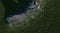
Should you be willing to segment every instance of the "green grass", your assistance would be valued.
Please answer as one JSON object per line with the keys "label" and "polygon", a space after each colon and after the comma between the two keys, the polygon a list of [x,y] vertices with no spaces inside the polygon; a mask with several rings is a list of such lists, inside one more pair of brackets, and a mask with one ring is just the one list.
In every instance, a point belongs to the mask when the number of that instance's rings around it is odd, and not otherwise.
{"label": "green grass", "polygon": [[18,3],[18,0],[12,0],[17,3]]}
{"label": "green grass", "polygon": [[4,15],[4,11],[5,12],[2,4],[0,4],[0,33],[48,33],[46,32],[51,33],[60,33],[60,3],[59,5],[60,1],[60,0],[52,0],[48,1],[46,0],[46,3],[44,9],[43,7],[42,17],[40,19],[40,14],[36,16],[36,18],[32,20],[28,21],[31,22],[26,25],[26,23],[23,27],[16,30],[14,30],[10,29],[7,25],[6,27],[6,23],[5,25],[3,21],[2,23],[3,20],[2,19]]}

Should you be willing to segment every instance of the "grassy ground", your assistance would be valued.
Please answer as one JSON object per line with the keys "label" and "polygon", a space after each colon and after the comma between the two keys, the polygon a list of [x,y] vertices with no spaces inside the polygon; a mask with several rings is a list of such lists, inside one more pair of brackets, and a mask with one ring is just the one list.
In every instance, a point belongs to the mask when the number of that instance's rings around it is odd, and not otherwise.
{"label": "grassy ground", "polygon": [[[5,11],[4,11],[3,5],[0,3],[0,33],[60,33],[60,4],[59,3],[60,3],[60,0],[50,0],[48,1],[46,0],[47,1],[45,7],[43,9],[44,12],[42,13],[42,17],[40,18],[40,16],[39,16],[40,14],[34,20],[31,20],[29,21],[30,23],[28,24],[27,25],[26,24],[23,26],[23,28],[20,28],[19,30],[18,29],[17,30],[12,30],[12,29],[7,28],[8,26],[5,26],[6,24],[3,23],[2,21],[4,20],[1,19],[3,18],[4,14]],[[25,26],[26,25],[26,26]]]}

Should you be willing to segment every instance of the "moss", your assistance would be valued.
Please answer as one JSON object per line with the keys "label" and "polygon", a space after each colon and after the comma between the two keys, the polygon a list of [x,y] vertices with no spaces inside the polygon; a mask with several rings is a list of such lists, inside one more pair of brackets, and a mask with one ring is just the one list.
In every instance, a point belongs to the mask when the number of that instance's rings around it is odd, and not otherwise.
{"label": "moss", "polygon": [[[29,21],[31,22],[30,23],[26,25],[25,23],[24,27],[16,30],[8,30],[11,28],[6,29],[7,27],[8,26],[2,27],[3,26],[6,24],[2,25],[1,23],[0,26],[1,24],[0,29],[1,32],[0,33],[60,33],[60,3],[59,5],[60,1],[60,0],[48,0],[50,1],[45,0],[48,1],[46,3],[43,11],[45,12],[42,13],[42,17],[39,16],[40,14],[34,19]],[[2,21],[1,22],[3,15],[4,17],[4,9],[2,5],[0,5],[0,24]],[[2,8],[1,9],[1,7],[2,7]],[[2,16],[2,17],[1,18],[1,16]],[[4,31],[3,32],[3,30],[4,30]]]}

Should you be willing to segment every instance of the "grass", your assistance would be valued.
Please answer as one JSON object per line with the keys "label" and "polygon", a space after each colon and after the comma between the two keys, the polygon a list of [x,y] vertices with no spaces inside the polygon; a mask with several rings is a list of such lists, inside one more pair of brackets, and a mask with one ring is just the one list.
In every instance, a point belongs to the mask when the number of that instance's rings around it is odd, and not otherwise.
{"label": "grass", "polygon": [[36,16],[36,18],[32,20],[28,21],[31,23],[26,24],[21,28],[20,26],[20,28],[16,30],[11,30],[13,29],[8,28],[8,26],[7,26],[2,22],[3,20],[2,19],[4,15],[4,11],[5,12],[2,4],[0,4],[0,33],[60,33],[60,3],[59,5],[60,1],[60,0],[50,0],[48,1],[46,0],[46,3],[44,9],[43,7],[42,17],[40,17],[40,14]]}

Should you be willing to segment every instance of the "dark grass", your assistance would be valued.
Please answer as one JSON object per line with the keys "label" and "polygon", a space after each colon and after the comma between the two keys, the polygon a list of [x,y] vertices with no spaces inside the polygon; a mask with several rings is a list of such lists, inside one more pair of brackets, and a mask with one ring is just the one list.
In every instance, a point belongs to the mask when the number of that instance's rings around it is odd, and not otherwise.
{"label": "dark grass", "polygon": [[[47,1],[45,7],[43,8],[44,10],[42,11],[45,11],[41,14],[43,15],[40,19],[39,14],[34,20],[30,20],[30,23],[28,25],[24,25],[24,27],[16,30],[5,29],[9,26],[4,26],[7,24],[3,24],[5,23],[1,21],[3,21],[2,18],[4,16],[4,12],[5,12],[3,7],[4,6],[0,5],[0,33],[60,33],[60,3],[59,5],[60,1],[60,0],[49,0],[51,1]],[[1,7],[2,7],[2,8],[1,9]]]}

